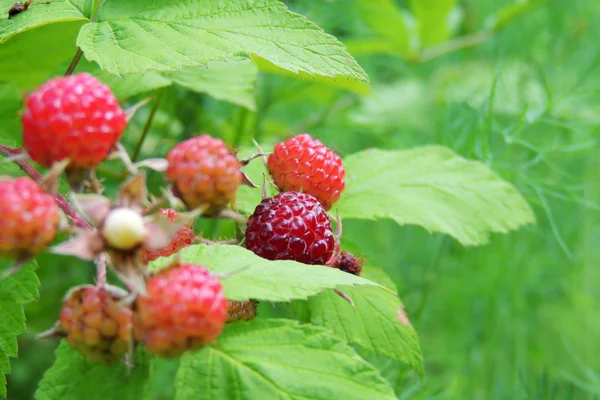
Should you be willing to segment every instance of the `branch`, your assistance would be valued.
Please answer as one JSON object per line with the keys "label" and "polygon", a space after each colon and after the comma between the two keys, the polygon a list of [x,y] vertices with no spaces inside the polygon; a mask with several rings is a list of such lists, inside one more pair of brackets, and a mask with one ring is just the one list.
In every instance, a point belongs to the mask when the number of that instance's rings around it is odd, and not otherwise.
{"label": "branch", "polygon": [[[59,206],[68,217],[72,220],[73,224],[81,228],[87,229],[92,228],[73,208],[62,195],[57,193],[53,196]],[[14,163],[37,183],[41,184],[44,178],[36,169],[27,162],[23,160],[14,160]],[[11,148],[0,144],[0,155],[7,157],[13,157],[22,153],[21,149]]]}

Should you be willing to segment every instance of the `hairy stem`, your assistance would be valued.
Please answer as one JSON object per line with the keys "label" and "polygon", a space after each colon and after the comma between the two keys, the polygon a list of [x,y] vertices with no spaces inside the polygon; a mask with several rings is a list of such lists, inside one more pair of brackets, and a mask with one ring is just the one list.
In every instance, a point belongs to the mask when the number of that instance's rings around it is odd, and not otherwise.
{"label": "hairy stem", "polygon": [[[81,228],[87,229],[91,227],[73,208],[62,195],[57,193],[54,196],[57,203],[66,215],[72,220],[73,224]],[[40,184],[43,180],[43,176],[32,166],[27,162],[23,160],[14,160],[14,163],[37,183]],[[21,150],[19,149],[11,148],[0,144],[0,155],[7,157],[12,157],[21,154]]]}
{"label": "hairy stem", "polygon": [[148,133],[153,121],[154,117],[159,105],[163,91],[163,89],[158,89],[156,97],[154,103],[151,109],[146,122],[143,128],[142,134],[137,144],[133,155],[131,159],[134,163],[136,161],[139,155],[142,146]]}
{"label": "hairy stem", "polygon": [[107,284],[106,283],[107,268],[106,265],[106,255],[104,252],[97,257],[96,261],[97,273],[96,286],[101,287],[102,287]]}

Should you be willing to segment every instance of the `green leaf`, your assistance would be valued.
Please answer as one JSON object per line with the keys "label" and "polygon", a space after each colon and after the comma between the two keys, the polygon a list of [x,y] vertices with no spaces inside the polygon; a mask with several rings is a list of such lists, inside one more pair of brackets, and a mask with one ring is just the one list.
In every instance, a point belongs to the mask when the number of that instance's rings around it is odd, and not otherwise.
{"label": "green leaf", "polygon": [[[39,280],[34,272],[35,264],[32,263],[19,272],[5,279],[0,280],[0,390],[0,397],[6,397],[6,380],[4,375],[11,372],[9,357],[16,357],[18,352],[17,336],[26,332],[25,317],[22,305],[38,299],[38,295]],[[0,260],[0,273],[10,265],[10,261]]]}
{"label": "green leaf", "polygon": [[343,293],[353,301],[354,309],[348,301],[343,299],[333,291],[326,291],[309,299],[306,306],[305,314],[311,323],[323,326],[331,330],[349,343],[356,344],[371,353],[388,357],[392,359],[403,361],[422,375],[423,371],[422,357],[417,334],[411,325],[407,324],[408,320],[405,316],[402,304],[397,296],[377,288],[369,287],[343,289]]}
{"label": "green leaf", "polygon": [[18,88],[12,84],[9,83],[5,84],[0,84],[0,143],[6,145],[13,147],[21,144],[21,127],[19,115],[22,105],[21,94]]}
{"label": "green leaf", "polygon": [[175,83],[195,92],[205,93],[216,99],[230,102],[241,106],[253,111],[256,111],[255,97],[254,93],[256,81],[258,76],[258,69],[255,63],[250,60],[241,60],[243,61],[215,62],[210,62],[207,68],[199,67],[183,67],[181,71],[167,74],[166,77],[170,79]]}
{"label": "green leaf", "polygon": [[418,22],[418,32],[420,40],[420,47],[424,48],[444,42],[452,36],[453,27],[457,24],[452,22],[453,11],[456,11],[457,0],[410,0],[410,6],[411,10]]}
{"label": "green leaf", "polygon": [[347,399],[395,399],[393,391],[375,368],[357,355],[354,350],[323,328],[307,325],[301,325],[291,320],[256,320],[249,323],[230,324],[219,339],[219,343],[202,351],[183,356],[176,380],[176,400],[227,399],[233,400],[258,399],[318,399],[329,400],[334,398]]}
{"label": "green leaf", "polygon": [[74,55],[76,51],[75,40],[82,25],[80,21],[48,25],[25,32],[16,36],[0,46],[0,81],[9,81],[18,85],[21,90],[30,90],[35,88],[45,81],[59,68],[58,74],[63,74]]}
{"label": "green leaf", "polygon": [[490,17],[486,22],[486,27],[495,31],[499,31],[518,18],[533,8],[547,2],[547,0],[520,0],[506,6],[501,9],[495,14]]}
{"label": "green leaf", "polygon": [[408,150],[397,151],[369,150],[349,156],[344,161],[346,172],[346,190],[337,205],[342,218],[355,218],[370,219],[389,218],[400,224],[412,224],[419,225],[430,231],[449,234],[465,245],[479,245],[487,242],[492,232],[506,232],[534,222],[534,215],[528,204],[516,189],[497,175],[484,164],[462,158],[447,148],[436,146],[429,146]]}
{"label": "green leaf", "polygon": [[[4,43],[7,39],[17,34],[31,29],[36,27],[58,22],[73,21],[84,21],[90,18],[93,2],[90,0],[54,0],[49,4],[43,4],[37,1],[30,5],[29,9],[17,15],[10,19],[7,19],[8,11],[16,1],[12,0],[0,0],[0,9],[4,10],[0,16],[0,44]],[[40,37],[40,42],[45,42],[46,38]]]}
{"label": "green leaf", "polygon": [[237,0],[224,2],[220,1],[194,0],[187,1],[173,0],[163,1],[160,8],[151,2],[138,0],[123,2],[107,2],[101,9],[96,23],[89,23],[82,28],[76,44],[82,48],[87,59],[98,62],[102,69],[114,74],[140,73],[149,70],[174,71],[185,65],[192,66],[205,65],[211,60],[240,59],[255,54],[282,68],[295,72],[304,72],[333,78],[339,75],[354,79],[367,81],[367,76],[341,43],[301,16],[288,11],[282,3],[274,0]]}
{"label": "green leaf", "polygon": [[161,258],[149,264],[150,270],[155,271],[170,265],[176,257],[181,262],[199,264],[216,273],[233,273],[233,275],[222,280],[225,296],[232,300],[245,300],[252,299],[272,301],[284,301],[292,299],[305,299],[326,289],[339,287],[372,285],[384,290],[380,285],[362,278],[328,267],[317,265],[308,265],[292,261],[272,261],[261,258],[248,250],[236,245],[194,245],[181,250],[177,255],[167,258]]}
{"label": "green leaf", "polygon": [[87,360],[83,355],[69,346],[64,339],[56,351],[56,360],[53,366],[46,371],[34,398],[40,400],[140,400],[149,375],[149,356],[142,350],[137,351],[133,371],[128,371],[125,365],[121,363],[111,366],[99,365]]}
{"label": "green leaf", "polygon": [[318,84],[323,84],[343,89],[365,95],[370,93],[371,87],[367,82],[357,80],[339,75],[333,79],[328,78],[318,75],[313,75],[303,72],[293,73],[287,70],[280,68],[268,61],[258,56],[252,56],[253,60],[261,71],[273,74],[287,76],[306,81],[312,82]]}
{"label": "green leaf", "polygon": [[[411,53],[414,33],[414,29],[410,24],[409,20],[400,8],[395,4],[393,0],[360,0],[361,9],[361,13],[364,19],[370,28],[393,45],[396,53],[400,55],[406,56]],[[380,50],[382,45],[381,44],[376,48]]]}

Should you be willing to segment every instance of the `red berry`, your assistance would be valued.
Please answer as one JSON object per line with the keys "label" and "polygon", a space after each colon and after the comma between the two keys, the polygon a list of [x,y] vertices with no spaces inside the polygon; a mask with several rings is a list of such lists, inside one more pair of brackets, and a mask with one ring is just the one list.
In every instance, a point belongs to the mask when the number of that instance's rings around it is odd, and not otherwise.
{"label": "red berry", "polygon": [[22,177],[16,179],[0,178],[0,256],[16,257],[34,254],[42,250],[53,241],[58,231],[59,219],[59,211],[56,201],[51,195],[46,193],[30,178]]}
{"label": "red berry", "polygon": [[363,259],[358,260],[351,254],[347,252],[341,252],[337,261],[335,262],[334,267],[338,268],[343,271],[351,274],[359,276],[361,274],[364,261]]}
{"label": "red berry", "polygon": [[137,307],[134,314],[134,333],[137,340],[144,342],[150,352],[161,356],[170,357],[178,356],[187,350],[198,349],[214,341],[220,334],[227,319],[227,301],[223,294],[220,281],[202,266],[190,264],[183,264],[170,267],[151,278],[147,284],[147,295],[138,297],[136,303]]}
{"label": "red berry", "polygon": [[104,160],[120,138],[126,126],[126,115],[109,88],[88,73],[81,73],[76,75],[51,79],[36,90],[27,98],[25,113],[22,118],[24,146],[31,158],[41,165],[49,166],[53,163],[67,158],[71,159],[68,169],[82,168],[87,169],[94,168]]}
{"label": "red berry", "polygon": [[312,195],[296,192],[285,192],[277,195],[273,198],[264,199],[257,207],[249,219],[245,235],[246,239],[246,247],[261,257],[271,260],[293,260],[307,264],[325,264],[332,256],[335,246],[335,241],[329,217],[323,207]]}
{"label": "red berry", "polygon": [[69,294],[61,311],[60,318],[60,326],[66,335],[70,345],[96,363],[109,364],[119,360],[124,356],[131,344],[132,322],[132,312],[130,308],[120,303],[121,299],[101,288],[95,287],[87,287],[78,289]]}
{"label": "red berry", "polygon": [[231,323],[243,320],[244,321],[249,321],[253,319],[257,316],[258,311],[257,310],[258,303],[256,300],[240,301],[236,301],[228,300],[228,316],[227,323]]}
{"label": "red berry", "polygon": [[277,186],[283,191],[299,191],[310,194],[318,199],[326,210],[330,209],[333,204],[338,201],[345,186],[344,178],[345,172],[340,157],[318,140],[307,134],[301,134],[275,145],[273,154],[268,157],[268,168]]}
{"label": "red berry", "polygon": [[211,137],[207,135],[202,135],[185,141],[179,144],[168,153],[167,158],[169,166],[166,172],[167,179],[174,184],[174,192],[191,209],[202,207],[208,207],[204,214],[212,214],[220,210],[234,200],[237,189],[242,181],[241,165],[239,161],[222,140]]}
{"label": "red berry", "polygon": [[[146,264],[160,257],[167,257],[178,252],[179,250],[192,244],[195,239],[195,234],[191,226],[187,225],[179,229],[179,230],[168,245],[160,249],[154,250],[143,249],[141,257],[143,263]],[[173,221],[181,214],[172,209],[162,209],[158,212],[166,217],[171,221]]]}

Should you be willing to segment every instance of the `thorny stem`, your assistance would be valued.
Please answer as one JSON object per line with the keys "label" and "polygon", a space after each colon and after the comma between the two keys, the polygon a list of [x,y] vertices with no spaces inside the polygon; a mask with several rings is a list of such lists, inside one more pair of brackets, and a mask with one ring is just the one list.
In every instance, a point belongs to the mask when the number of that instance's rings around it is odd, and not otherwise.
{"label": "thorny stem", "polygon": [[150,111],[147,120],[145,124],[139,141],[138,142],[133,155],[131,159],[134,163],[136,161],[139,155],[142,146],[148,133],[153,121],[154,117],[159,105],[163,91],[163,89],[159,89],[158,91],[151,110]]}
{"label": "thorny stem", "polygon": [[[81,228],[88,229],[92,227],[80,216],[66,200],[63,196],[57,193],[54,196],[57,203],[63,211],[73,222],[73,224]],[[23,160],[14,160],[15,165],[16,164],[39,185],[43,180],[42,175],[32,166],[27,162]],[[11,157],[20,154],[22,150],[8,147],[0,144],[0,155],[7,157]]]}

